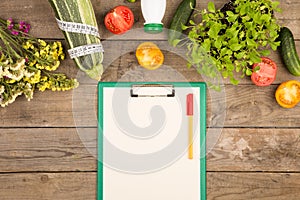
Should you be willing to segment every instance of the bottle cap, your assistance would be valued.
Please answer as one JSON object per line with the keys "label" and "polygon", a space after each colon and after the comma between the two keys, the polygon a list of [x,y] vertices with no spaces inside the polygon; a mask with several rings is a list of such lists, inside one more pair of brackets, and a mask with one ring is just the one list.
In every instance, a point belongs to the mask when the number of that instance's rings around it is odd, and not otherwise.
{"label": "bottle cap", "polygon": [[148,24],[144,24],[144,31],[148,33],[158,33],[162,32],[163,28],[163,24],[159,23],[150,23]]}

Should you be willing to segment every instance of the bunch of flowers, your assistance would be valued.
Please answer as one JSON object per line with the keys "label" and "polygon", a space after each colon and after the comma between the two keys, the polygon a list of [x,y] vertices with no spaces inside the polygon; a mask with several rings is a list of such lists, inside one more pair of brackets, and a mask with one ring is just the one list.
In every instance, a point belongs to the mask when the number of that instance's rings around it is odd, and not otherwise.
{"label": "bunch of flowers", "polygon": [[61,42],[56,41],[54,42],[47,42],[41,39],[34,38],[29,35],[30,25],[22,21],[15,23],[11,18],[7,20],[0,19],[0,103],[1,107],[4,107],[11,103],[13,103],[18,96],[23,95],[30,101],[33,97],[34,90],[38,89],[43,92],[47,89],[54,91],[66,91],[77,87],[78,83],[76,79],[68,79],[65,74],[53,73],[60,65],[60,61],[65,58]]}

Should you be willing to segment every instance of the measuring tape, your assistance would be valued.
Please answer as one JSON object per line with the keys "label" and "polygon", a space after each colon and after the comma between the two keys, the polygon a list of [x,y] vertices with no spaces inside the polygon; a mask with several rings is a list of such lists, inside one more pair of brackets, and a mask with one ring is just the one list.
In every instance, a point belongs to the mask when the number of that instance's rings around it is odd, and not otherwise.
{"label": "measuring tape", "polygon": [[80,33],[93,35],[97,37],[100,37],[100,35],[97,27],[85,24],[78,23],[72,22],[68,22],[62,21],[56,18],[57,23],[60,29],[67,32]]}
{"label": "measuring tape", "polygon": [[[85,24],[78,23],[72,22],[68,22],[62,21],[56,18],[57,23],[59,27],[62,31],[77,33],[87,34],[95,36],[100,38],[100,35],[97,27]],[[72,59],[86,55],[93,54],[93,53],[104,52],[102,44],[87,44],[89,45],[85,45],[73,48],[74,49],[69,49],[68,52],[71,58]]]}
{"label": "measuring tape", "polygon": [[73,48],[74,49],[69,49],[68,52],[71,58],[72,59],[82,56],[86,55],[100,52],[104,52],[102,44],[89,44],[87,45],[81,46]]}

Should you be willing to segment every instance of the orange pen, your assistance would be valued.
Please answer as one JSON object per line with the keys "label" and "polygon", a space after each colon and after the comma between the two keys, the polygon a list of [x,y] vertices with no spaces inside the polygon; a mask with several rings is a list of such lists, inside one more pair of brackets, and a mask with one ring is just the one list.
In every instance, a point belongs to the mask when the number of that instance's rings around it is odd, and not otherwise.
{"label": "orange pen", "polygon": [[188,126],[188,157],[189,159],[193,159],[193,111],[194,107],[193,102],[193,94],[191,93],[187,95],[186,103],[187,107]]}

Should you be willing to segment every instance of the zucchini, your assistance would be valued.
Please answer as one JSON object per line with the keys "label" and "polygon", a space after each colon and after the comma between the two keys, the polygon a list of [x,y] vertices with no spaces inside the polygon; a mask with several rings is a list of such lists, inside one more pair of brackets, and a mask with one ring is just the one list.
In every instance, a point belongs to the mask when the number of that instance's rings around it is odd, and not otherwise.
{"label": "zucchini", "polygon": [[173,17],[170,24],[168,36],[168,41],[170,45],[175,46],[178,42],[183,31],[182,29],[182,25],[186,25],[188,22],[193,12],[193,8],[195,8],[196,0],[182,0],[182,1],[177,8]]}
{"label": "zucchini", "polygon": [[287,68],[292,75],[296,76],[300,76],[300,62],[299,57],[296,50],[294,38],[292,33],[289,28],[285,27],[282,27],[279,34],[279,38],[281,43],[280,46],[280,53],[284,63]]}
{"label": "zucchini", "polygon": [[[48,0],[52,7],[55,13],[57,19],[66,22],[71,22],[84,24],[92,26],[98,28],[93,8],[90,0]],[[96,80],[100,80],[103,72],[103,67],[102,63],[103,59],[103,52],[98,52],[74,58],[76,65],[90,77]],[[70,49],[71,49],[85,45],[94,44],[101,44],[100,37],[88,34],[63,31],[66,40]]]}

